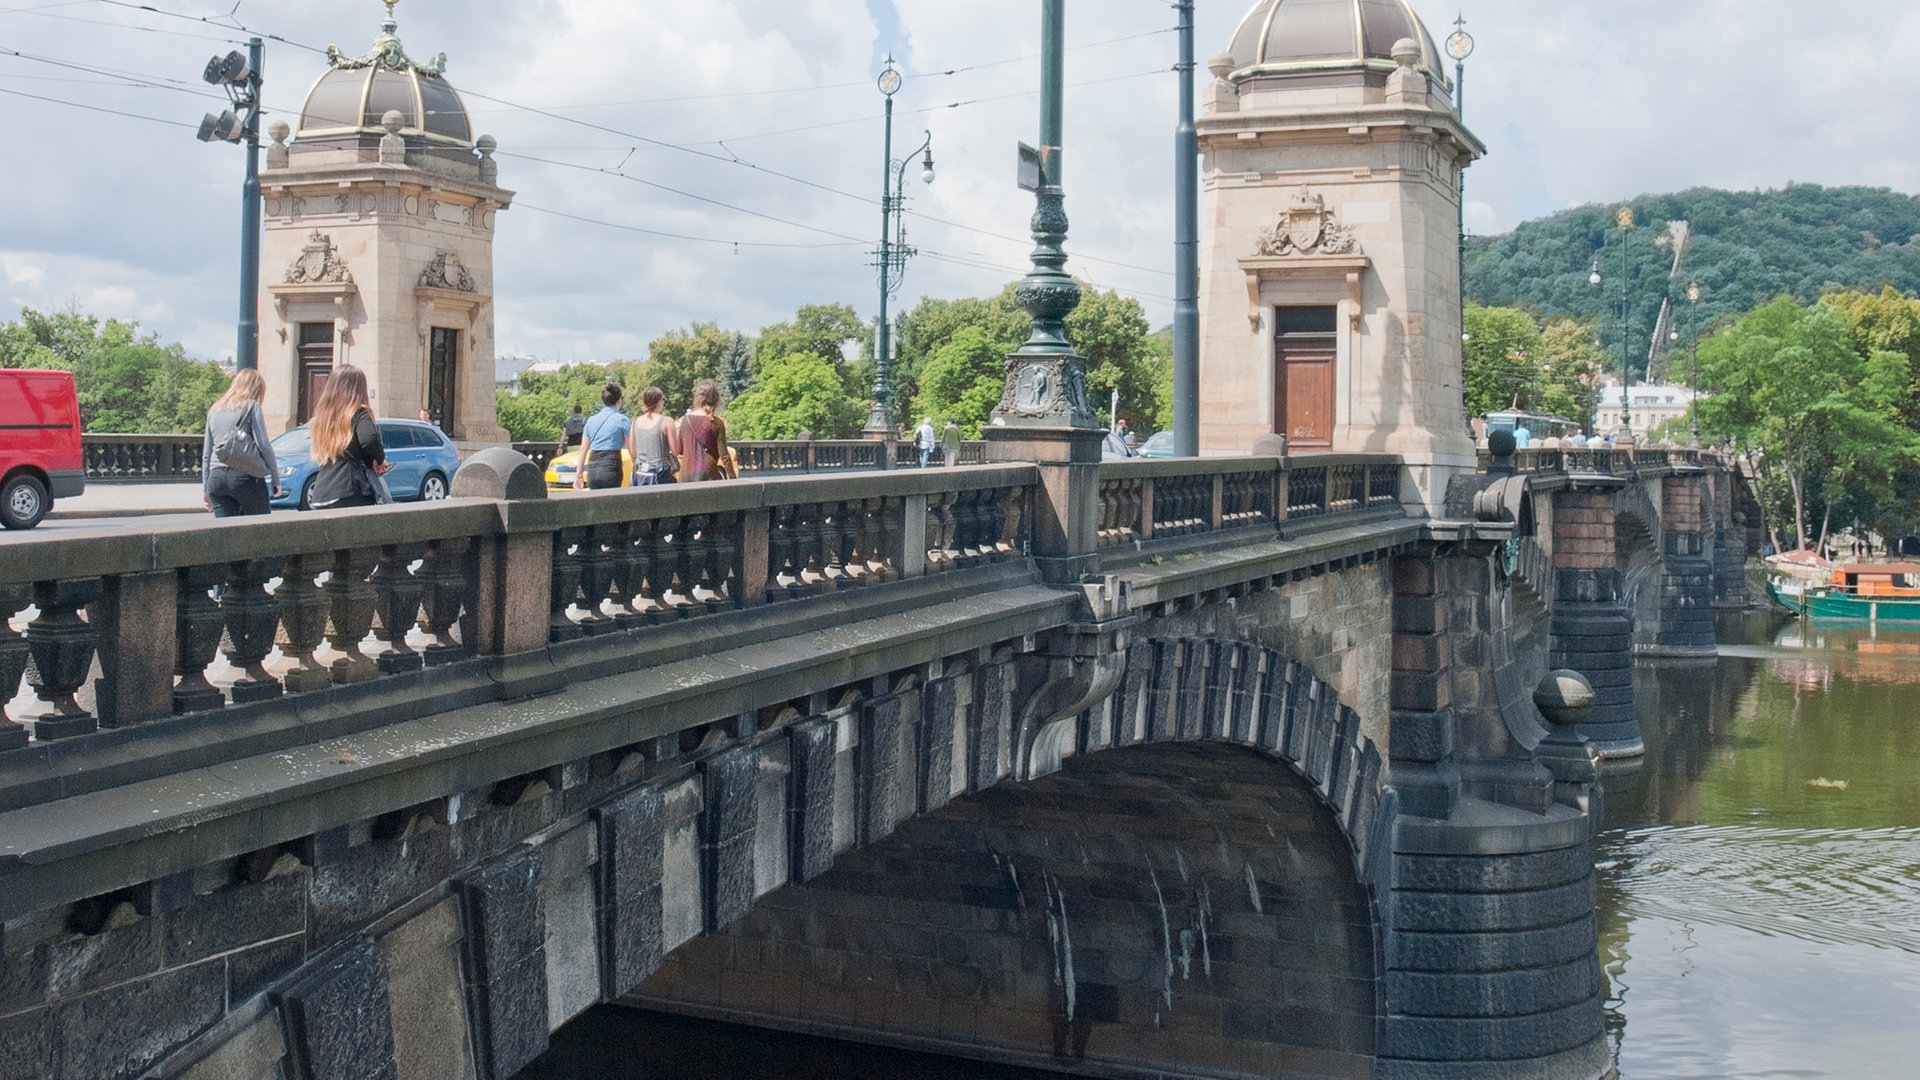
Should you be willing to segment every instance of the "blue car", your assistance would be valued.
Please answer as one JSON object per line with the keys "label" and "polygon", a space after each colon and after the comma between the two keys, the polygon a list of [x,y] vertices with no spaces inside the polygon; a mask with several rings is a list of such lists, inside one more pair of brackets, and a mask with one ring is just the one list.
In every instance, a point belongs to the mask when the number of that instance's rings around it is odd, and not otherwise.
{"label": "blue car", "polygon": [[[461,454],[438,427],[424,422],[396,419],[379,419],[377,423],[387,460],[393,468],[384,476],[395,501],[436,500],[448,498],[451,479],[460,464]],[[311,509],[311,492],[318,467],[312,459],[309,429],[304,425],[289,430],[272,441],[282,494],[271,501],[274,507]]]}

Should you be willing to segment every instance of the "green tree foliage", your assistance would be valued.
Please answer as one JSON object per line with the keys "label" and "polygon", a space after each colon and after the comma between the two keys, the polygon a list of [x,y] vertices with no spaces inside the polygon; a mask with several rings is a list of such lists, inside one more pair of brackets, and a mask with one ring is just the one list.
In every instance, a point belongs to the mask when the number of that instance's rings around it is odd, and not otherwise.
{"label": "green tree foliage", "polygon": [[178,344],[162,345],[154,334],[140,335],[137,322],[94,317],[74,307],[50,314],[23,307],[19,320],[0,325],[0,368],[33,368],[67,370],[74,374],[84,431],[110,433],[189,433],[203,430],[207,407],[224,392],[230,378],[214,364],[189,358]]}
{"label": "green tree foliage", "polygon": [[862,401],[847,396],[839,365],[812,351],[798,351],[781,358],[763,362],[754,387],[731,403],[726,412],[731,437],[742,439],[791,439],[806,430],[821,438],[845,438],[857,432],[867,415]]}
{"label": "green tree foliage", "polygon": [[1592,344],[1591,329],[1571,319],[1553,319],[1544,328],[1533,316],[1518,308],[1492,308],[1469,303],[1465,315],[1468,339],[1464,342],[1466,401],[1470,416],[1482,416],[1493,411],[1513,409],[1566,417],[1590,428],[1596,378],[1607,358]]}
{"label": "green tree foliage", "polygon": [[[1170,356],[1156,349],[1140,302],[1111,291],[1102,292],[1083,285],[1082,302],[1067,320],[1069,340],[1087,362],[1088,386],[1096,411],[1105,416],[1113,389],[1120,391],[1120,413],[1132,418],[1137,429],[1170,421]],[[1015,284],[1009,284],[996,297],[922,301],[905,316],[894,381],[916,417],[938,411],[919,404],[925,367],[965,330],[974,329],[999,352],[1004,379],[1004,357],[1028,338],[1030,321],[1014,299]],[[983,424],[1001,395],[996,390],[986,412],[978,416],[955,414],[950,417],[966,431]]]}
{"label": "green tree foliage", "polygon": [[[1900,422],[1899,412],[1909,381],[1908,359],[1900,352],[1856,348],[1856,325],[1844,307],[1823,303],[1804,305],[1784,296],[1753,310],[1700,345],[1699,364],[1702,387],[1712,394],[1697,405],[1703,433],[1724,439],[1753,462],[1772,521],[1787,521],[1802,547],[1812,540],[1809,510],[1820,509],[1823,534],[1837,504],[1876,506],[1875,492],[1886,492],[1895,472],[1911,472],[1920,453],[1920,437]],[[1866,524],[1880,525],[1870,509]]]}
{"label": "green tree foliage", "polygon": [[931,417],[937,429],[950,419],[960,428],[964,438],[981,439],[983,427],[1002,397],[1006,375],[1006,349],[980,327],[964,327],[951,337],[938,354],[923,366],[912,412],[899,418],[910,424],[920,416]]}
{"label": "green tree foliage", "polygon": [[650,342],[648,348],[651,385],[658,385],[665,393],[665,409],[671,415],[680,415],[690,406],[692,389],[701,379],[737,381],[738,353],[744,346],[741,335],[723,330],[714,322],[695,322],[685,330],[674,330]]}
{"label": "green tree foliage", "polygon": [[[1482,305],[1522,307],[1543,317],[1568,316],[1594,324],[1607,348],[1617,351],[1624,332],[1635,373],[1643,372],[1661,299],[1671,296],[1677,308],[1686,308],[1685,288],[1689,281],[1700,283],[1705,294],[1692,320],[1691,335],[1705,335],[1714,326],[1784,294],[1809,304],[1830,289],[1891,286],[1905,294],[1920,289],[1920,198],[1881,188],[1793,185],[1780,190],[1738,192],[1699,188],[1673,194],[1640,196],[1627,204],[1639,224],[1622,239],[1611,206],[1588,205],[1522,224],[1509,234],[1468,239],[1468,297]],[[1674,220],[1688,220],[1693,238],[1686,260],[1686,280],[1671,280],[1673,250],[1657,239]],[[1587,281],[1596,260],[1604,281],[1597,288]],[[1626,321],[1623,329],[1619,307],[1623,279],[1626,285]]]}
{"label": "green tree foliage", "polygon": [[496,390],[496,410],[498,421],[516,442],[558,441],[566,418],[577,404],[588,415],[601,408],[603,386],[610,381],[621,386],[628,400],[629,412],[642,389],[653,384],[656,369],[651,362],[615,361],[609,364],[573,364],[552,372],[524,371],[517,381],[516,391]]}

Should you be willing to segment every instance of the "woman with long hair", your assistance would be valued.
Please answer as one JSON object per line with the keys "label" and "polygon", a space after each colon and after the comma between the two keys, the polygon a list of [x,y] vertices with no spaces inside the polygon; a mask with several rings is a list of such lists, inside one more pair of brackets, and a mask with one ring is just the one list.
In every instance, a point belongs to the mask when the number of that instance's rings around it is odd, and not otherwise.
{"label": "woman with long hair", "polygon": [[584,486],[593,489],[617,488],[623,484],[621,452],[629,441],[630,421],[620,408],[623,398],[623,390],[618,384],[606,382],[602,391],[603,407],[585,422],[582,433],[581,452],[585,458],[576,469],[576,478],[584,477]]}
{"label": "woman with long hair", "polygon": [[389,469],[380,435],[371,409],[365,372],[355,366],[343,364],[333,370],[318,398],[309,424],[313,459],[319,466],[310,497],[311,508],[325,509],[375,505],[386,500],[380,497],[385,486],[376,479]]}
{"label": "woman with long hair", "polygon": [[694,387],[692,406],[678,424],[682,451],[681,480],[689,482],[731,478],[735,472],[724,419],[718,416],[719,394],[717,383],[711,379],[702,379]]}
{"label": "woman with long hair", "polygon": [[655,385],[644,390],[641,397],[642,413],[632,421],[628,444],[633,462],[633,482],[637,487],[675,482],[676,458],[681,448],[676,424],[671,417],[664,415],[664,392]]}
{"label": "woman with long hair", "polygon": [[[203,443],[203,504],[217,517],[267,515],[270,511],[270,499],[280,493],[277,464],[266,432],[261,404],[265,393],[265,381],[256,369],[237,371],[224,395],[213,403],[207,415]],[[250,441],[264,474],[256,475],[234,455],[223,461],[215,449],[236,441]]]}

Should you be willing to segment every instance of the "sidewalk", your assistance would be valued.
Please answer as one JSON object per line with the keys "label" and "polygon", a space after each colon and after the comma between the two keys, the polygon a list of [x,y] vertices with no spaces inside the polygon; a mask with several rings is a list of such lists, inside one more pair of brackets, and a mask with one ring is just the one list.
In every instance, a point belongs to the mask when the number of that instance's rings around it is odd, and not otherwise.
{"label": "sidewalk", "polygon": [[52,519],[100,518],[205,512],[200,482],[193,481],[158,483],[111,483],[89,482],[81,496],[56,500],[47,516]]}

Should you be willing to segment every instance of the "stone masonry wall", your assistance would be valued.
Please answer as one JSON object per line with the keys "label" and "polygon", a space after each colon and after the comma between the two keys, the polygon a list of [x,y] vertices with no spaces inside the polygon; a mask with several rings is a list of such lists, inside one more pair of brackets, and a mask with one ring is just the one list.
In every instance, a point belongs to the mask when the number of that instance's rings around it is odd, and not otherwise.
{"label": "stone masonry wall", "polygon": [[1354,878],[1351,849],[1315,793],[1282,764],[1247,750],[1210,743],[1118,749],[1069,761],[1060,772],[1025,785],[1002,785],[905,825],[886,842],[850,854],[816,881],[771,895],[737,924],[676,951],[627,1001],[796,1029],[876,1038],[927,1048],[959,1047],[1028,1062],[1066,1061],[1214,1076],[1369,1076],[1377,1022],[1373,918],[1366,892]]}

